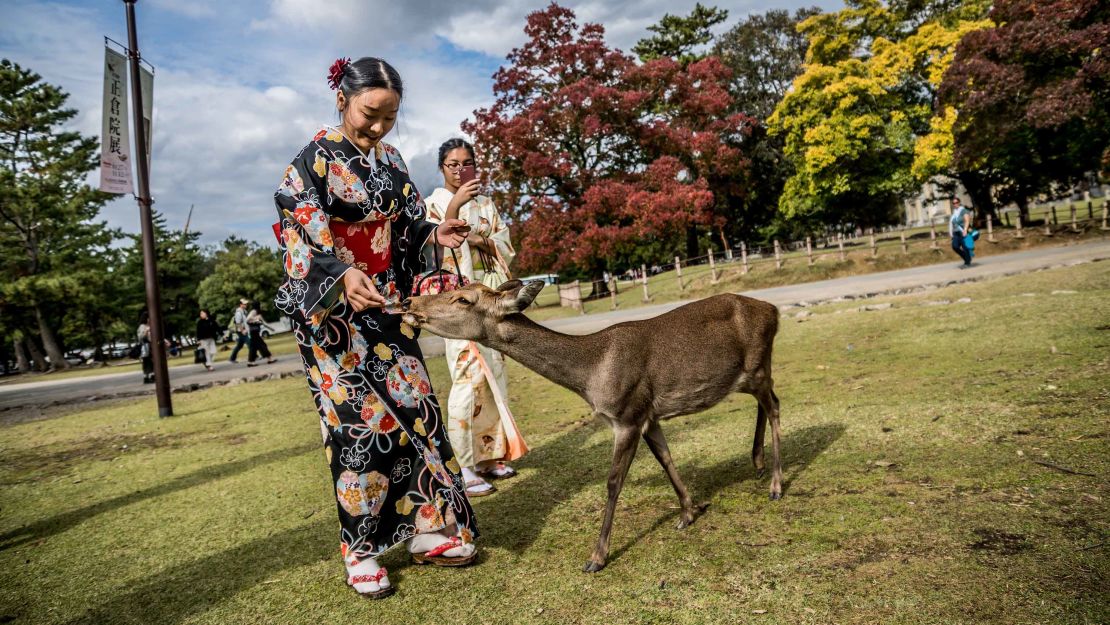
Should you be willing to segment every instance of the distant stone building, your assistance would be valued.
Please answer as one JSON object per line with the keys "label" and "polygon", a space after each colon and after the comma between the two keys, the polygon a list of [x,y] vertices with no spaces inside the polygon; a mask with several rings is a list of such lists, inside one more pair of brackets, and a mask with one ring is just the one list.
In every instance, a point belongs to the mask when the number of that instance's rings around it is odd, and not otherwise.
{"label": "distant stone building", "polygon": [[903,224],[909,227],[927,226],[930,222],[941,223],[952,214],[951,199],[958,196],[965,206],[971,206],[970,198],[958,181],[939,177],[930,180],[924,184],[916,195],[906,198],[903,202]]}

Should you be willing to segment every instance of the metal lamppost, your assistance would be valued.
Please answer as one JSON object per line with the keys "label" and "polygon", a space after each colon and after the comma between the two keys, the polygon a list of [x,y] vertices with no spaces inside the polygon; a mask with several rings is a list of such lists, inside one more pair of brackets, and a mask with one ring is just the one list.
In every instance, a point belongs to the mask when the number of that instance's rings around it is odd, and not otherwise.
{"label": "metal lamppost", "polygon": [[130,67],[135,139],[135,167],[137,175],[138,191],[137,199],[140,211],[141,233],[147,308],[149,315],[151,354],[153,362],[159,417],[173,416],[163,327],[160,290],[156,265],[156,254],[152,216],[152,200],[149,188],[149,180],[146,130],[143,117],[142,91],[140,77],[140,56],[135,25],[135,0],[123,0],[126,10],[128,37],[128,56]]}

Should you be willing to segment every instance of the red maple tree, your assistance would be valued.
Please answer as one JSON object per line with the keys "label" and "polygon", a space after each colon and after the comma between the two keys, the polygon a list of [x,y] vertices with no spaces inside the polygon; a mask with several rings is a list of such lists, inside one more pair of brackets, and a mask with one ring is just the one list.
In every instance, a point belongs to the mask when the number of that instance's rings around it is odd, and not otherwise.
{"label": "red maple tree", "polygon": [[989,14],[997,26],[968,33],[960,42],[940,89],[940,97],[959,111],[954,130],[956,166],[978,172],[991,181],[1000,200],[1017,202],[1026,220],[1029,200],[1058,182],[1068,185],[1082,179],[1086,171],[1097,170],[1110,154],[1110,6],[1104,0],[998,0]]}
{"label": "red maple tree", "polygon": [[555,270],[597,275],[645,240],[680,237],[690,223],[711,225],[720,222],[718,195],[738,190],[747,163],[738,147],[751,122],[743,115],[729,115],[728,70],[714,58],[684,66],[666,58],[642,64],[605,44],[603,26],[589,23],[579,26],[572,11],[554,3],[529,15],[525,29],[529,41],[509,54],[507,62],[494,76],[494,105],[477,111],[462,127],[476,142],[480,167],[488,173],[495,198],[513,222],[519,251],[517,266],[521,272]]}

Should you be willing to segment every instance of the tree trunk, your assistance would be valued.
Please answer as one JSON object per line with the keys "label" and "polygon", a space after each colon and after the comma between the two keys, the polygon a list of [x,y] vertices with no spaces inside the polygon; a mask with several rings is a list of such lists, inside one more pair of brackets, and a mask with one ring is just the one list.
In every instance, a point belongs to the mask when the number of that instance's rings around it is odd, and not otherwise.
{"label": "tree trunk", "polygon": [[47,323],[38,304],[35,304],[34,311],[38,324],[41,338],[48,357],[53,368],[59,370],[63,370],[70,367],[69,363],[65,360],[64,354],[59,345],[56,337],[53,331]]}
{"label": "tree trunk", "polygon": [[1001,223],[991,192],[991,185],[982,176],[975,172],[960,172],[957,177],[967,192],[979,217],[983,219],[989,214],[995,223]]}
{"label": "tree trunk", "polygon": [[17,370],[21,373],[28,373],[31,369],[31,365],[26,348],[22,339],[13,339],[13,346],[17,364]]}
{"label": "tree trunk", "polygon": [[48,368],[48,364],[42,352],[32,337],[28,336],[24,338],[24,342],[33,361],[33,365],[36,370],[44,373]]}
{"label": "tree trunk", "polygon": [[1030,224],[1028,200],[1023,194],[1015,200],[1018,207],[1022,222],[1024,226],[1028,227]]}
{"label": "tree trunk", "polygon": [[686,235],[686,256],[688,260],[699,256],[698,229],[696,225],[692,224],[687,226]]}

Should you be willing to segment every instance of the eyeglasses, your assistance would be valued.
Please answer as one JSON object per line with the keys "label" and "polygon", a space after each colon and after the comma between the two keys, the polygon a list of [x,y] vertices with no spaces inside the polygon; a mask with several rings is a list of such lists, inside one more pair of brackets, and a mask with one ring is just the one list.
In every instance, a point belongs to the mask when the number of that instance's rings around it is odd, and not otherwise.
{"label": "eyeglasses", "polygon": [[455,171],[464,166],[474,166],[474,160],[468,160],[462,163],[453,161],[451,162],[444,163],[444,167],[451,171]]}

